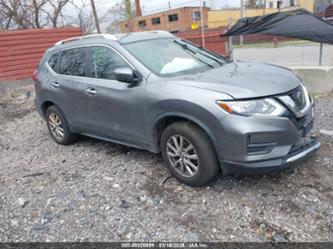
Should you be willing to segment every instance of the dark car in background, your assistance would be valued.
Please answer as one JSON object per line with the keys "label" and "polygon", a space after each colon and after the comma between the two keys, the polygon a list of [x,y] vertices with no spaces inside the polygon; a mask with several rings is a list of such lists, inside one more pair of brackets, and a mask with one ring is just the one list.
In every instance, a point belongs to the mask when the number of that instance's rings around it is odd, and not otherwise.
{"label": "dark car in background", "polygon": [[36,103],[40,114],[45,119],[52,138],[59,144],[70,144],[81,134],[146,150],[156,153],[161,153],[167,165],[179,181],[192,186],[201,186],[206,184],[219,174],[240,173],[265,173],[286,167],[306,157],[319,148],[320,144],[310,133],[314,118],[314,102],[298,77],[287,69],[267,64],[233,61],[178,38],[167,32],[155,31],[114,35],[93,35],[64,40],[59,42],[45,53],[35,74]]}

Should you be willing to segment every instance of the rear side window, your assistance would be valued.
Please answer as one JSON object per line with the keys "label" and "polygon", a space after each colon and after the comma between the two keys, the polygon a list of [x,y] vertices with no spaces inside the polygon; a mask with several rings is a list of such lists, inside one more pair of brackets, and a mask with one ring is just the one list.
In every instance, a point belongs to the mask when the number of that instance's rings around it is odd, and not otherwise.
{"label": "rear side window", "polygon": [[58,73],[59,72],[58,67],[59,56],[60,54],[58,53],[56,53],[54,54],[50,57],[48,61],[48,65],[56,72]]}
{"label": "rear side window", "polygon": [[117,53],[110,49],[106,47],[98,46],[91,48],[91,77],[95,78],[116,80],[116,78],[114,74],[114,70],[117,68],[124,67],[129,67],[129,66]]}
{"label": "rear side window", "polygon": [[76,76],[85,76],[85,69],[86,53],[86,49],[84,48],[76,48],[74,49],[64,50],[61,55],[59,68],[59,72],[60,74]]}

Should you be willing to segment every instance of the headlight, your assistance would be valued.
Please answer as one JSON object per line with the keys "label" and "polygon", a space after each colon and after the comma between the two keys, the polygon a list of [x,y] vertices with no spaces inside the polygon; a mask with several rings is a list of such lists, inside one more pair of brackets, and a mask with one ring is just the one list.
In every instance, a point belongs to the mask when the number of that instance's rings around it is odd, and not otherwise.
{"label": "headlight", "polygon": [[278,116],[284,113],[285,109],[280,103],[273,99],[267,98],[265,99],[252,100],[244,101],[217,101],[217,104],[227,112],[246,116],[259,115],[269,115]]}

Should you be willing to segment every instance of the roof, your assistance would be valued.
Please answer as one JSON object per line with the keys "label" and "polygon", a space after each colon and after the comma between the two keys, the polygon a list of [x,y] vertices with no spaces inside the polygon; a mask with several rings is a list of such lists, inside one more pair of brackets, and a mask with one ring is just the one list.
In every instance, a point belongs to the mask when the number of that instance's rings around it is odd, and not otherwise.
{"label": "roof", "polygon": [[122,44],[134,42],[144,40],[156,39],[161,38],[171,38],[175,36],[166,31],[148,31],[146,32],[135,32],[124,34],[123,35],[119,40],[120,43]]}
{"label": "roof", "polygon": [[56,43],[55,42],[55,47],[70,43],[73,45],[76,43],[80,43],[83,41],[87,42],[89,38],[90,40],[96,39],[106,39],[112,41],[118,42],[122,44],[134,42],[143,40],[147,40],[161,38],[169,38],[174,37],[172,34],[166,31],[149,31],[145,32],[135,32],[124,34],[113,34],[115,35],[107,34],[96,34],[83,36],[73,37],[67,39],[61,40]]}

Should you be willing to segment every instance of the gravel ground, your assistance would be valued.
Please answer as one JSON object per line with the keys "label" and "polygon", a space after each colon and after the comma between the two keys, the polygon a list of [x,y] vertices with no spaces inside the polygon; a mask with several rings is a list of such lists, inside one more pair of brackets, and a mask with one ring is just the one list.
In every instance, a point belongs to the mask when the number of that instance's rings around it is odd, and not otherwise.
{"label": "gravel ground", "polygon": [[0,233],[0,241],[205,241],[333,241],[333,135],[320,134],[320,129],[333,130],[333,96],[317,97],[317,118],[314,131],[323,145],[317,154],[296,168],[273,174],[251,177],[229,176],[219,178],[208,187],[192,188],[181,184],[175,180],[164,166],[160,155],[105,142],[83,137],[73,145],[61,146],[54,143],[49,135],[45,124],[36,113],[32,97],[4,98],[0,99]]}

